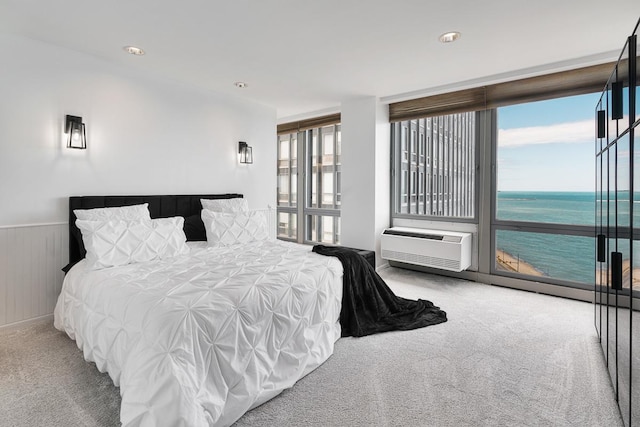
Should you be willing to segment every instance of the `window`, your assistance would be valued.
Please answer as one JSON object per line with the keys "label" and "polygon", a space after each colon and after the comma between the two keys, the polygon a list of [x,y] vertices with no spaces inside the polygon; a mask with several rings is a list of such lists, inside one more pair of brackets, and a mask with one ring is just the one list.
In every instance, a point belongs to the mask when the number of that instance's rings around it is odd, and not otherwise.
{"label": "window", "polygon": [[[532,282],[526,286],[539,291],[538,282],[591,290],[593,285],[594,233],[596,200],[594,192],[594,108],[605,81],[610,77],[613,64],[601,64],[593,66],[396,102],[389,105],[389,117],[392,124],[392,225],[419,226],[421,220],[425,228],[443,228],[474,233],[474,269],[481,273],[499,277],[495,282],[519,287],[523,284],[512,279],[525,279]],[[424,133],[424,160],[422,154],[422,133]]]}
{"label": "window", "polygon": [[467,112],[448,115],[401,121],[392,124],[393,175],[394,179],[392,192],[394,217],[419,216],[470,219],[475,217],[476,124],[476,112]]}
{"label": "window", "polygon": [[497,110],[498,124],[497,153],[497,218],[507,220],[586,225],[593,225],[595,212],[594,185],[594,110],[599,94],[589,94],[502,107]]}
{"label": "window", "polygon": [[[278,186],[277,193],[278,237],[282,239],[303,242],[340,243],[341,131],[339,122],[303,130],[279,134],[278,139]],[[298,175],[298,170],[304,172]],[[300,157],[296,153],[303,153]]]}
{"label": "window", "polygon": [[311,129],[305,132],[305,152],[308,153],[306,159],[307,166],[305,175],[307,179],[305,186],[307,194],[304,212],[305,222],[304,240],[308,241],[328,243],[339,243],[340,185],[340,155],[341,135],[340,124]]}
{"label": "window", "polygon": [[576,284],[592,283],[594,253],[593,229],[595,216],[594,169],[594,134],[593,113],[599,94],[579,95],[497,108],[496,211],[493,227],[495,234],[495,268],[497,272],[519,275],[534,276],[553,281],[572,282]]}
{"label": "window", "polygon": [[278,236],[284,237],[290,239],[295,239],[297,235],[297,219],[296,215],[297,197],[297,165],[298,161],[297,156],[297,134],[288,134],[278,136],[278,153],[277,210]]}

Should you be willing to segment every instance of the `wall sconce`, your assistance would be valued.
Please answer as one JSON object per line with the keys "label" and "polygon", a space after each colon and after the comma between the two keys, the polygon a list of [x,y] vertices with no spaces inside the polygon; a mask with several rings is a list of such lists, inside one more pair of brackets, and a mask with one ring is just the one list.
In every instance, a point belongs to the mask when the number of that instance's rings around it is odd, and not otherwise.
{"label": "wall sconce", "polygon": [[247,142],[240,141],[239,144],[239,159],[240,163],[247,164],[252,164],[253,162],[252,149],[253,148],[246,143]]}
{"label": "wall sconce", "polygon": [[66,115],[65,128],[65,133],[68,134],[67,148],[82,149],[86,149],[86,138],[85,125],[82,121],[82,117]]}

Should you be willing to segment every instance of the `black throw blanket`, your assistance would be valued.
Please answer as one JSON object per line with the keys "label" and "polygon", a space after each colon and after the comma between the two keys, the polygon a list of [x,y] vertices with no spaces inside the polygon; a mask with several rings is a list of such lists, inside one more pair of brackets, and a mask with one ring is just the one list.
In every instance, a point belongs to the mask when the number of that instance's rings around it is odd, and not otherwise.
{"label": "black throw blanket", "polygon": [[342,263],[344,272],[343,279],[343,293],[340,320],[342,331],[342,336],[353,336],[357,337],[394,330],[411,330],[448,321],[445,313],[428,300],[411,300],[396,296],[368,262],[356,252],[346,248],[320,245],[313,246],[313,252],[323,255],[337,257]]}

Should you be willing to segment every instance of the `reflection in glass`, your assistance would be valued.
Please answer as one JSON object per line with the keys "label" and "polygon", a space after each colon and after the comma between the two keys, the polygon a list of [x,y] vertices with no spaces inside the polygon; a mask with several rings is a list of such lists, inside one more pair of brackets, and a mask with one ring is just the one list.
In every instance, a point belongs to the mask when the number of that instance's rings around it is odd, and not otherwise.
{"label": "reflection in glass", "polygon": [[[640,423],[640,313],[637,307],[631,313],[631,330],[630,337],[631,341],[630,362],[632,367],[631,372],[631,422],[635,424]],[[634,239],[633,244],[633,260],[631,268],[632,277],[631,290],[631,294],[635,297],[640,295],[640,256],[640,241]],[[634,210],[632,228],[640,228],[640,221],[638,221],[635,211],[640,211],[640,173],[633,173],[633,201],[632,205]],[[638,34],[636,34],[636,52],[637,56],[636,61],[636,81],[635,96],[636,100],[635,115],[636,123],[640,117],[640,50],[640,42],[638,42]],[[633,155],[634,165],[640,165],[640,126],[636,126],[634,130],[633,151]],[[640,237],[640,233],[633,232],[635,238]]]}
{"label": "reflection in glass", "polygon": [[618,306],[616,312],[617,339],[616,344],[618,375],[618,402],[620,410],[626,425],[629,425],[630,402],[631,356],[630,351],[631,315],[630,311],[620,298],[618,298]]}
{"label": "reflection in glass", "polygon": [[[636,306],[631,313],[631,331],[630,335],[631,343],[631,382],[633,385],[631,391],[631,416],[634,423],[640,422],[640,312]],[[640,263],[635,255],[640,253],[640,241],[636,240],[633,244],[634,257],[633,268],[633,272],[632,295],[637,296],[640,290],[640,283],[637,282],[640,277]],[[640,198],[637,193],[634,197],[634,202],[640,202]]]}
{"label": "reflection in glass", "polygon": [[[615,149],[617,156],[617,180],[616,184],[617,204],[617,227],[629,227],[630,225],[630,164],[630,157],[629,134],[618,139]],[[640,224],[637,220],[636,223]]]}
{"label": "reflection in glass", "polygon": [[606,273],[607,269],[606,262],[606,255],[608,251],[606,245],[606,221],[603,217],[605,202],[603,198],[603,187],[605,184],[603,180],[602,168],[603,164],[603,156],[601,152],[596,157],[596,215],[595,219],[596,223],[596,234],[602,236],[603,245],[603,259],[596,261],[596,266],[594,286],[595,294],[595,319],[595,326],[599,337],[602,338],[602,327],[603,307],[602,303],[603,293],[603,286],[607,287]]}
{"label": "reflection in glass", "polygon": [[[609,236],[616,238],[615,251],[622,253],[622,290],[610,290],[610,301],[614,294],[617,307],[615,314],[615,324],[610,324],[616,333],[615,352],[617,370],[618,404],[625,423],[629,424],[630,392],[629,388],[630,368],[630,312],[626,307],[625,300],[619,296],[627,296],[631,294],[632,281],[637,275],[632,272],[633,264],[631,257],[631,247],[628,235],[622,234],[618,230],[628,231],[631,224],[630,210],[631,206],[630,201],[630,149],[628,133],[617,140],[614,151],[616,155],[616,180],[615,184],[616,202],[616,236]],[[613,345],[610,341],[610,351]],[[614,355],[610,352],[610,356]]]}

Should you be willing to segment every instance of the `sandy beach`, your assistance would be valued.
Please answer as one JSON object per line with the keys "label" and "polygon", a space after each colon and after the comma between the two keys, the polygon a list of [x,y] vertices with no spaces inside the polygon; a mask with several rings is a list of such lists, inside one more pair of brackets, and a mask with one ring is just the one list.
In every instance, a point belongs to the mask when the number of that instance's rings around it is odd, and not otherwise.
{"label": "sandy beach", "polygon": [[[496,262],[499,270],[516,272],[532,276],[545,276],[545,274],[534,267],[530,264],[502,250],[497,250]],[[630,279],[631,265],[630,260],[623,260],[623,288],[630,288],[631,281]],[[640,267],[638,267],[633,269],[633,289],[640,289]],[[602,274],[594,274],[596,280],[596,284],[600,284],[601,280],[604,281],[606,275]]]}
{"label": "sandy beach", "polygon": [[[623,261],[623,288],[630,288],[631,281],[630,280],[631,264],[629,259]],[[633,268],[633,286],[634,290],[640,289],[640,268]],[[596,284],[600,284],[600,283],[605,281],[606,277],[605,274],[601,274],[599,270],[597,275],[596,273]]]}
{"label": "sandy beach", "polygon": [[538,270],[530,264],[502,250],[496,250],[496,263],[499,270],[517,272],[523,274],[534,276],[544,276],[544,273]]}

